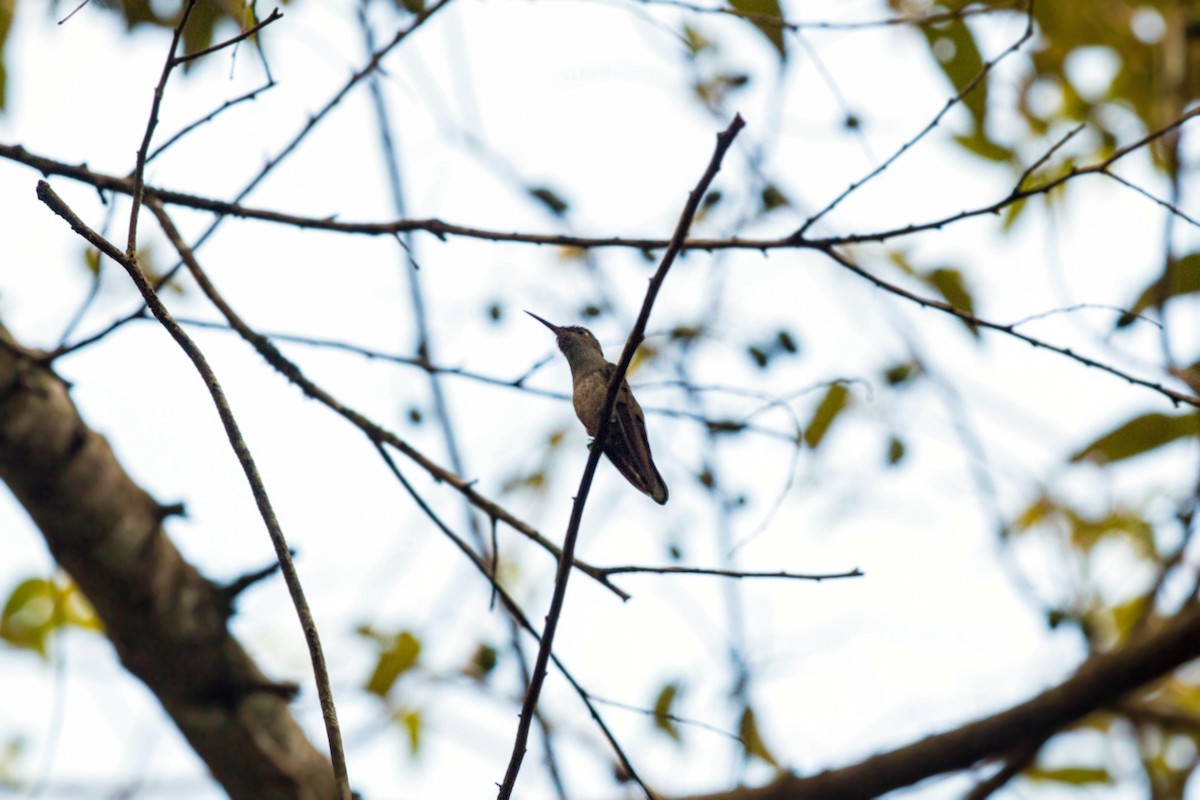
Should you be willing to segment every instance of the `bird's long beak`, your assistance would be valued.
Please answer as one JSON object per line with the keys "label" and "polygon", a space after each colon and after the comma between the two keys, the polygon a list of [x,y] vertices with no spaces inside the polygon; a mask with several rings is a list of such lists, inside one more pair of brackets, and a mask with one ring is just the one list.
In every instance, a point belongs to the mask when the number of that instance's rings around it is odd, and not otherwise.
{"label": "bird's long beak", "polygon": [[553,324],[535,314],[526,310],[525,313],[526,313],[546,326],[557,334],[560,330],[560,327]]}

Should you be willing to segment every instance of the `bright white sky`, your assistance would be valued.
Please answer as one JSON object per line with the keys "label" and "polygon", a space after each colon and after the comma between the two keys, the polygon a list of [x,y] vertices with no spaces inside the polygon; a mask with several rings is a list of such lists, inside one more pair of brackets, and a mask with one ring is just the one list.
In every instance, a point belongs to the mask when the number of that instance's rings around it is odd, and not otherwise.
{"label": "bright white sky", "polygon": [[[825,584],[739,583],[755,699],[768,743],[787,766],[805,772],[841,765],[1019,701],[1069,674],[1083,651],[1074,634],[1052,634],[1007,575],[944,396],[930,386],[897,398],[856,383],[857,423],[835,430],[822,452],[800,454],[795,483],[777,514],[769,514],[792,461],[790,448],[760,437],[722,451],[721,478],[751,499],[732,519],[741,568],[816,572],[863,568],[866,579]],[[675,11],[633,3],[455,2],[384,63],[411,214],[501,230],[553,231],[557,224],[515,191],[510,177],[556,186],[572,203],[571,227],[582,234],[667,236],[722,127],[688,99]],[[506,627],[479,578],[403,495],[360,435],[288,386],[232,335],[194,331],[228,392],[289,538],[326,644],[356,788],[370,798],[489,797],[506,763],[517,711],[502,696],[477,693],[453,675],[481,639],[503,646]],[[1004,513],[1012,514],[1080,443],[1137,410],[1168,410],[1159,397],[993,334],[974,344],[954,321],[901,303],[806,252],[683,258],[669,277],[650,324],[652,335],[699,319],[717,274],[726,294],[693,380],[783,394],[841,377],[871,380],[915,345],[958,390],[986,444]],[[865,126],[865,144],[843,134],[829,86],[796,47],[797,67],[776,87],[770,49],[745,23],[707,15],[693,22],[726,45],[732,62],[761,76],[736,104],[749,125],[718,181],[728,197],[754,190],[745,145],[767,145],[768,165],[802,212],[820,207],[923,126],[949,92],[910,29],[812,33],[810,41]],[[87,421],[110,438],[126,468],[161,502],[185,501],[191,516],[169,524],[174,543],[208,576],[224,581],[270,562],[271,546],[203,388],[183,355],[154,324],[138,323],[60,364]],[[103,639],[74,633],[59,643],[57,670],[26,654],[0,653],[0,739],[25,738],[18,775],[49,782],[43,797],[80,796],[57,788],[146,784],[139,797],[219,796],[146,690],[126,677]],[[162,34],[126,36],[112,15],[88,7],[64,25],[23,2],[6,53],[10,94],[0,140],[115,174],[130,171],[167,42]],[[1128,304],[1161,259],[1161,213],[1131,193],[1092,179],[1052,223],[1031,214],[1015,241],[998,242],[991,218],[904,243],[915,263],[963,267],[988,318],[1007,321],[1078,302]],[[252,325],[409,353],[414,332],[396,243],[229,221],[199,255],[216,283]],[[595,695],[646,707],[666,680],[687,683],[678,713],[729,730],[726,587],[711,578],[626,577],[627,604],[575,576],[557,650]],[[589,273],[549,249],[416,237],[439,362],[511,379],[551,352],[552,340],[521,308],[570,324],[597,293]],[[197,194],[230,198],[365,59],[353,2],[295,3],[265,37],[277,87],[199,131],[149,167],[149,182]],[[679,544],[691,565],[720,563],[711,501],[694,480],[704,449],[696,424],[651,415],[650,435],[673,500],[660,510],[601,464],[579,550],[593,564],[664,563],[668,544]],[[553,538],[560,538],[587,449],[568,405],[449,377],[446,381],[470,475],[487,495],[541,463],[550,431],[568,431],[547,496],[505,495],[503,503]],[[34,172],[0,161],[5,218],[0,316],[24,343],[52,347],[88,289],[80,242],[34,196]],[[255,206],[366,221],[392,218],[364,85],[246,202]],[[1007,192],[1006,175],[944,145],[962,118],[952,113],[944,127],[826,221],[826,231],[882,229],[987,203]],[[437,431],[405,422],[411,406],[430,412],[423,374],[335,352],[289,347],[308,374],[343,400],[443,459]],[[604,713],[649,783],[669,795],[768,779],[761,767],[741,773],[728,739],[692,728],[682,751],[655,733],[646,717],[611,708]],[[373,655],[352,632],[357,623],[415,631],[427,645],[423,660],[460,688],[417,680],[401,701],[424,712],[430,729],[416,762],[375,701],[360,694]],[[270,675],[306,685],[295,710],[319,746],[324,740],[301,635],[281,581],[248,592],[234,625]],[[169,86],[158,139],[262,81],[253,53],[213,57]],[[615,797],[582,707],[552,676],[545,701],[562,725],[568,784],[579,798]],[[1117,341],[1133,360],[1096,341],[1113,317],[1094,310],[1033,323],[1027,330],[1151,375],[1157,351],[1151,329]],[[619,310],[595,331],[615,360],[651,273],[637,253],[603,252],[601,277]],[[7,496],[0,498],[0,592],[53,568],[39,536]],[[552,578],[550,559],[502,529],[517,594],[540,620]],[[1074,497],[1146,499],[1141,490],[1192,460],[1182,456],[1110,481],[1096,470],[1071,481]],[[750,367],[742,349],[784,326],[798,333],[802,355],[769,372]],[[113,268],[81,329],[90,332],[133,307],[135,292]],[[668,360],[635,375],[643,406],[686,408]],[[887,13],[874,2],[796,3],[793,19],[876,19]],[[53,178],[55,189],[96,227],[105,215],[92,190]],[[1033,580],[1049,596],[1065,577],[1035,549],[1021,554]],[[911,462],[903,471],[883,468],[885,437],[898,428],[907,435]],[[1022,21],[995,19],[985,30],[989,57],[1018,37]],[[445,517],[462,527],[457,498],[407,470]],[[551,797],[532,747],[518,796]],[[195,288],[169,301],[180,316],[216,318]],[[967,783],[961,776],[912,791],[907,797],[956,798]],[[532,383],[564,391],[568,370],[556,357]],[[141,228],[159,266],[169,266],[168,247],[147,216]],[[794,228],[797,217],[783,213],[745,234],[776,235]],[[718,395],[705,398],[715,416],[754,406]],[[208,218],[179,211],[176,220],[194,237]],[[697,232],[724,235],[732,217],[719,215]],[[1141,158],[1124,172],[1156,189]],[[120,203],[111,235],[123,242],[127,207]],[[821,388],[791,404],[804,420]],[[495,677],[497,691],[514,687],[512,664]],[[887,271],[876,250],[860,250],[864,264]],[[501,325],[486,322],[489,303],[505,305]],[[381,16],[376,37],[388,39],[395,27]],[[1100,751],[1078,750],[1062,759],[1097,759]],[[787,429],[777,412],[757,421]]]}

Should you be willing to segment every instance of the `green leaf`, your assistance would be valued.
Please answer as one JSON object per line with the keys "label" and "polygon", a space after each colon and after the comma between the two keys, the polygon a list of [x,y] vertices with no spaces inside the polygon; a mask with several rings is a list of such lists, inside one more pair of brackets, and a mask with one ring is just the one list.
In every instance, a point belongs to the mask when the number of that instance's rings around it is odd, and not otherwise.
{"label": "green leaf", "polygon": [[729,0],[730,7],[750,15],[744,19],[754,26],[768,40],[778,53],[781,64],[787,60],[787,52],[784,34],[782,12],[778,0]]}
{"label": "green leaf", "polygon": [[85,266],[91,275],[95,276],[99,273],[101,264],[100,251],[95,248],[89,247],[84,249],[84,258]]}
{"label": "green leaf", "polygon": [[1148,595],[1139,595],[1126,602],[1109,609],[1110,614],[1120,640],[1125,640],[1128,635],[1133,632],[1134,626],[1141,622],[1152,608],[1151,599]]}
{"label": "green leaf", "polygon": [[[921,26],[921,30],[939,66],[956,91],[961,92],[981,72],[983,60],[970,30],[962,19],[955,19],[947,24],[935,26]],[[975,129],[984,129],[987,101],[987,81],[979,82],[963,99],[963,103],[972,116]]]}
{"label": "green leaf", "polygon": [[816,449],[825,437],[830,427],[841,412],[850,404],[851,396],[845,385],[840,383],[836,383],[831,385],[817,407],[809,423],[804,432],[804,440],[810,449]]}
{"label": "green leaf", "polygon": [[900,463],[904,458],[906,454],[906,446],[903,440],[897,437],[893,436],[889,438],[887,449],[886,459],[888,466],[894,466]]}
{"label": "green leaf", "polygon": [[1066,519],[1070,527],[1070,539],[1072,544],[1085,552],[1089,552],[1102,540],[1115,537],[1123,537],[1129,541],[1138,554],[1146,558],[1154,558],[1156,553],[1153,531],[1153,526],[1141,515],[1135,512],[1122,509],[1114,509],[1099,517],[1087,516],[1072,508],[1064,507],[1057,509]]}
{"label": "green leaf", "polygon": [[[948,304],[958,310],[974,316],[974,305],[973,298],[960,271],[956,269],[946,268],[938,268],[927,273],[924,277],[927,283],[939,293]],[[977,326],[967,320],[961,320],[971,333],[978,338],[979,334]]]}
{"label": "green leaf", "polygon": [[[187,54],[194,53],[209,47],[214,41],[215,30],[218,22],[229,18],[221,8],[219,4],[205,3],[197,3],[188,18],[187,24],[183,31],[183,52]],[[184,71],[190,71],[202,59],[184,62]],[[232,17],[236,23],[237,18]]]}
{"label": "green leaf", "polygon": [[544,186],[531,187],[527,190],[530,196],[545,206],[553,215],[561,217],[569,210],[569,203],[565,200],[551,188]]}
{"label": "green leaf", "polygon": [[1069,460],[1073,463],[1085,461],[1102,464],[1115,462],[1146,453],[1180,439],[1200,435],[1200,414],[1192,412],[1174,416],[1156,412],[1142,415],[1131,419],[1077,451]]}
{"label": "green leaf", "polygon": [[679,685],[675,683],[668,683],[660,691],[654,703],[654,721],[655,727],[677,742],[681,742],[681,736],[678,725],[673,718],[673,705],[679,693]]}
{"label": "green leaf", "polygon": [[419,640],[411,632],[403,631],[393,637],[386,645],[365,688],[369,692],[381,697],[385,697],[398,678],[417,664],[421,647]]}
{"label": "green leaf", "polygon": [[910,276],[917,276],[917,271],[908,258],[907,253],[900,250],[889,250],[887,253],[888,260],[904,274]]}
{"label": "green leaf", "polygon": [[757,758],[774,767],[778,767],[778,762],[770,752],[763,740],[758,729],[755,714],[752,708],[748,706],[743,710],[739,724],[739,737],[743,745],[746,758]]}
{"label": "green leaf", "polygon": [[1200,253],[1192,253],[1178,259],[1172,264],[1170,272],[1170,286],[1165,288],[1161,277],[1145,288],[1129,309],[1127,314],[1122,315],[1116,324],[1118,328],[1127,326],[1133,322],[1135,317],[1150,308],[1158,306],[1161,302],[1178,296],[1200,292]]}
{"label": "green leaf", "polygon": [[1041,494],[1024,510],[1017,514],[1011,525],[1012,530],[1017,533],[1023,533],[1041,524],[1058,511],[1058,506],[1053,500]]}
{"label": "green leaf", "polygon": [[693,58],[697,55],[707,50],[715,50],[715,44],[697,29],[685,24],[682,28],[682,37],[689,54],[689,57]]}
{"label": "green leaf", "polygon": [[0,110],[5,109],[6,94],[7,72],[5,64],[5,47],[15,12],[15,0],[0,0]]}
{"label": "green leaf", "polygon": [[786,329],[780,329],[776,335],[776,342],[779,349],[789,354],[796,354],[799,349],[798,345],[792,333]]}
{"label": "green leaf", "polygon": [[760,201],[763,213],[770,212],[777,209],[791,206],[791,202],[783,192],[774,184],[769,184],[760,192]]}
{"label": "green leaf", "polygon": [[419,754],[423,727],[423,716],[419,710],[407,710],[398,713],[396,716],[407,732],[410,755],[415,756]]}
{"label": "green leaf", "polygon": [[901,362],[888,367],[883,373],[883,378],[888,385],[894,387],[904,385],[922,374],[922,369],[920,363],[912,359],[911,361]]}
{"label": "green leaf", "polygon": [[55,612],[57,592],[50,581],[40,578],[31,578],[23,581],[12,591],[0,615],[0,639],[16,648],[33,650],[43,657],[47,657],[46,643],[51,633],[58,625]]}
{"label": "green leaf", "polygon": [[49,580],[40,577],[25,579],[13,590],[0,613],[0,640],[15,648],[33,650],[43,657],[47,656],[47,642],[54,631],[69,626],[98,631],[103,630],[103,625],[74,582]]}
{"label": "green leaf", "polygon": [[1002,163],[1011,163],[1015,157],[1014,151],[991,140],[982,129],[977,128],[967,135],[954,135],[954,140],[966,150],[987,160]]}
{"label": "green leaf", "polygon": [[1009,232],[1015,225],[1027,205],[1027,198],[1021,198],[1005,206],[1002,213],[1002,231]]}
{"label": "green leaf", "polygon": [[1104,768],[1072,767],[1054,769],[1030,768],[1022,772],[1023,776],[1032,780],[1062,783],[1071,785],[1112,784],[1113,779],[1110,773]]}
{"label": "green leaf", "polygon": [[464,674],[480,682],[485,682],[497,665],[498,655],[496,648],[488,644],[480,644],[463,670]]}

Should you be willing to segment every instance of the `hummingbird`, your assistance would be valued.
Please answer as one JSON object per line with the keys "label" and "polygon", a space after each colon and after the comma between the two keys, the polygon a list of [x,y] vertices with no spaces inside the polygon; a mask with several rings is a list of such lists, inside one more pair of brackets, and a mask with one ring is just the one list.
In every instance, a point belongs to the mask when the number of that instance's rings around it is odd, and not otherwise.
{"label": "hummingbird", "polygon": [[[603,452],[633,486],[661,505],[668,501],[668,489],[653,461],[645,425],[644,415],[627,382],[623,378],[616,398]],[[589,435],[594,437],[599,426],[601,412],[609,384],[617,367],[605,359],[600,344],[588,329],[577,326],[557,326],[531,312],[525,312],[556,333],[558,347],[568,361],[572,373],[574,410]]]}

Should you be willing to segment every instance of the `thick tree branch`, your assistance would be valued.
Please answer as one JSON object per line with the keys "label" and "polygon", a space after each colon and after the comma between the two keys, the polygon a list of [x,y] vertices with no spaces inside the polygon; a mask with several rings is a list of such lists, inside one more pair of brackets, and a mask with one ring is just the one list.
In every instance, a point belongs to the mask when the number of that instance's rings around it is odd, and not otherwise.
{"label": "thick tree branch", "polygon": [[789,773],[770,785],[694,796],[686,800],[867,800],[943,773],[971,768],[983,761],[1006,756],[1051,735],[1094,712],[1114,706],[1122,698],[1200,656],[1200,605],[1194,604],[1159,627],[1116,650],[1096,655],[1081,665],[1071,678],[1031,699],[1009,709],[961,727],[870,758],[853,765],[804,778]]}
{"label": "thick tree branch", "polygon": [[0,325],[0,475],[39,528],[56,560],[68,571],[95,608],[123,665],[152,691],[223,789],[233,798],[335,798],[336,784],[330,762],[312,746],[288,711],[287,703],[228,630],[224,591],[201,576],[180,554],[163,531],[161,507],[129,477],[117,460],[106,439],[83,423],[63,383],[38,363],[38,354],[24,350]]}

